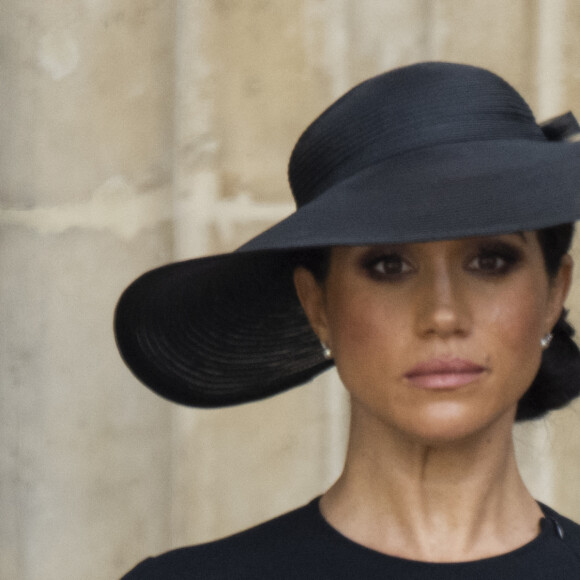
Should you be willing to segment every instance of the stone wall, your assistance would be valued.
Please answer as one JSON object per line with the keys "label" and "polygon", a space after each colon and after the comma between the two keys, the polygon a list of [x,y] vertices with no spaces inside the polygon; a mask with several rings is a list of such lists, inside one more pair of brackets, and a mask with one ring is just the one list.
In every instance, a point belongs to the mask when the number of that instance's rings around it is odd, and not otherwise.
{"label": "stone wall", "polygon": [[[389,68],[421,60],[443,59],[482,65],[502,74],[521,90],[542,119],[572,108],[580,112],[579,38],[580,8],[571,0],[239,0],[4,0],[0,9],[0,237],[1,358],[0,385],[0,577],[10,579],[115,578],[142,557],[182,544],[207,540],[229,533],[305,502],[326,488],[340,470],[346,432],[346,400],[332,372],[309,386],[260,403],[218,411],[184,410],[161,400],[139,384],[124,367],[116,352],[111,330],[112,311],[120,291],[140,272],[170,260],[229,250],[292,211],[285,172],[289,152],[302,129],[333,99],[358,81]],[[535,495],[580,520],[578,412],[578,405],[516,432],[523,471]],[[579,285],[569,301],[573,318],[579,323]]]}

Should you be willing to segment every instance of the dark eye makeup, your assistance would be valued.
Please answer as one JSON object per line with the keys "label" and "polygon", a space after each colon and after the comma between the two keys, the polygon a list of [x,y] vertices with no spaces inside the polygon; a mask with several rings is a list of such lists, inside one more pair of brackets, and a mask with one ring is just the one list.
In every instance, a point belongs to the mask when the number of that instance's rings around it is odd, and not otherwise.
{"label": "dark eye makeup", "polygon": [[373,248],[364,254],[361,264],[364,271],[372,278],[378,280],[388,280],[395,281],[413,270],[412,266],[405,259],[400,252],[395,251],[383,250],[379,248]]}
{"label": "dark eye makeup", "polygon": [[[501,240],[486,240],[474,241],[465,252],[467,256],[463,264],[466,271],[482,276],[499,277],[512,271],[523,259],[523,251],[515,244]],[[390,281],[395,282],[403,279],[415,270],[412,260],[406,256],[404,249],[392,248],[371,247],[362,255],[360,264],[364,272],[373,279],[380,281]]]}
{"label": "dark eye makeup", "polygon": [[469,270],[485,275],[500,276],[509,272],[523,260],[523,252],[517,247],[509,243],[498,240],[482,242],[475,256],[469,259],[466,268]]}

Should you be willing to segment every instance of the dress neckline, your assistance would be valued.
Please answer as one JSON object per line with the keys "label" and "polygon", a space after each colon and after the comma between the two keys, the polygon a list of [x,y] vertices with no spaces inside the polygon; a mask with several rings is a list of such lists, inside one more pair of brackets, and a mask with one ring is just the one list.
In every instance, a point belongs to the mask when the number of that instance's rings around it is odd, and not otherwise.
{"label": "dress neckline", "polygon": [[410,559],[381,552],[352,540],[333,527],[322,514],[320,507],[320,495],[310,502],[309,506],[314,512],[322,531],[335,542],[340,542],[345,549],[354,550],[359,552],[363,551],[367,555],[372,554],[376,557],[414,566],[439,567],[467,567],[484,564],[500,564],[505,560],[522,557],[529,552],[540,550],[542,546],[554,540],[563,541],[565,536],[563,528],[556,512],[541,502],[537,502],[543,514],[539,521],[540,530],[536,537],[519,547],[504,553],[480,559],[455,562],[432,562]]}

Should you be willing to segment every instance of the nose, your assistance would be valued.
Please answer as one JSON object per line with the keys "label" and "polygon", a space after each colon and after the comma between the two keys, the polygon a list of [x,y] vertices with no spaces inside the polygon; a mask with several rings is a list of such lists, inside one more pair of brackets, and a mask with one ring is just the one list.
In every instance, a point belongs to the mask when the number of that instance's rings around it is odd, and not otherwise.
{"label": "nose", "polygon": [[471,317],[468,296],[468,291],[460,274],[453,273],[448,265],[443,264],[438,267],[432,268],[422,276],[419,286],[417,300],[417,328],[420,335],[425,336],[436,336],[444,339],[454,336],[464,336],[470,333]]}

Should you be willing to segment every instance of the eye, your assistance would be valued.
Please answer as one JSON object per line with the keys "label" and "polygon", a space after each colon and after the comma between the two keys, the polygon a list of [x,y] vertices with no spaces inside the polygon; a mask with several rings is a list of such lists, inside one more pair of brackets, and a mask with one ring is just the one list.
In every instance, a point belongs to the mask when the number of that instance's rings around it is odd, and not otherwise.
{"label": "eye", "polygon": [[502,256],[490,254],[486,254],[478,256],[472,260],[470,265],[473,269],[488,272],[498,272],[504,270],[506,266],[506,262]]}
{"label": "eye", "polygon": [[364,266],[367,271],[373,278],[380,279],[393,279],[409,273],[412,269],[410,265],[398,254],[383,254],[370,258],[365,262]]}
{"label": "eye", "polygon": [[501,247],[493,248],[482,248],[474,258],[472,258],[468,264],[468,269],[482,274],[493,275],[500,275],[508,273],[521,259],[521,255],[518,249],[502,244]]}

